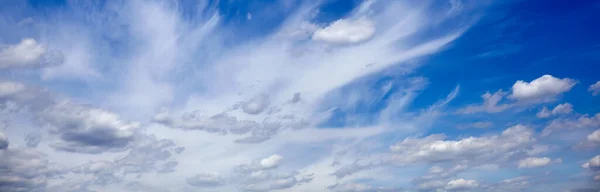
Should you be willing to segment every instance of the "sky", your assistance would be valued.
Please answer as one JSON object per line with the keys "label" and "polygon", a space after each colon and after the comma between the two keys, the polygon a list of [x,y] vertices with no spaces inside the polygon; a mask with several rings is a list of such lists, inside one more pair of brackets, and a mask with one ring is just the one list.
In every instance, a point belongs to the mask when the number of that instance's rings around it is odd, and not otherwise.
{"label": "sky", "polygon": [[0,4],[0,192],[69,192],[107,191],[180,192],[242,191],[247,192],[428,192],[516,192],[600,192],[600,35],[600,2],[592,0],[567,1],[553,0],[257,0],[2,0]]}

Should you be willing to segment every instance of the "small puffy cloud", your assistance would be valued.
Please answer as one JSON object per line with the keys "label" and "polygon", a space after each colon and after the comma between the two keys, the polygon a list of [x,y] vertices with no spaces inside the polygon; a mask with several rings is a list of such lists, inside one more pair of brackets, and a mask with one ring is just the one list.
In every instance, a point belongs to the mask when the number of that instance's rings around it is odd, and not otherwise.
{"label": "small puffy cloud", "polygon": [[473,180],[466,180],[461,178],[459,179],[453,180],[447,183],[447,184],[445,187],[446,190],[460,190],[471,189],[479,187],[479,183],[477,181]]}
{"label": "small puffy cloud", "polygon": [[565,119],[557,119],[553,120],[544,128],[542,132],[542,136],[547,136],[557,131],[571,130],[582,129],[596,128],[596,127],[600,126],[600,113],[598,113],[594,116],[584,115],[576,119],[569,118]]}
{"label": "small puffy cloud", "polygon": [[555,115],[564,114],[568,114],[572,112],[573,110],[573,106],[569,103],[563,103],[565,104],[560,104],[555,107],[551,110],[545,107],[541,110],[535,115],[539,118],[546,118]]}
{"label": "small puffy cloud", "polygon": [[223,185],[225,181],[218,172],[210,172],[208,173],[204,173],[198,174],[192,177],[187,178],[186,181],[187,184],[197,187],[215,187]]}
{"label": "small puffy cloud", "polygon": [[554,100],[558,96],[563,93],[567,92],[577,83],[575,80],[567,78],[560,79],[552,76],[553,75],[544,75],[530,82],[526,82],[522,80],[517,81],[512,88],[512,93],[509,97],[520,101],[529,102],[546,102]]}
{"label": "small puffy cloud", "polygon": [[363,42],[370,39],[374,35],[376,30],[373,22],[365,18],[358,19],[341,19],[334,22],[328,26],[324,28],[317,29],[311,38],[315,41],[323,42],[333,44],[351,44]]}
{"label": "small puffy cloud", "polygon": [[596,82],[596,83],[589,86],[588,91],[593,92],[591,93],[595,96],[600,94],[600,81]]}
{"label": "small puffy cloud", "polygon": [[130,122],[123,120],[116,114],[102,109],[94,108],[66,101],[53,104],[42,111],[37,115],[51,127],[50,134],[58,137],[51,145],[53,148],[65,151],[85,153],[98,153],[114,149],[124,149],[130,142],[134,140],[134,136],[140,124],[136,122]]}
{"label": "small puffy cloud", "polygon": [[597,130],[596,130],[587,136],[587,140],[591,142],[600,143],[600,129],[599,129]]}
{"label": "small puffy cloud", "polygon": [[4,150],[8,148],[9,143],[7,138],[6,137],[3,132],[0,132],[0,150]]}
{"label": "small puffy cloud", "polygon": [[13,68],[20,68],[37,67],[62,63],[63,57],[61,53],[56,51],[48,50],[45,45],[39,44],[35,39],[27,38],[22,40],[18,44],[12,45],[0,45],[0,69]]}
{"label": "small puffy cloud", "polygon": [[582,163],[582,168],[590,169],[592,170],[596,170],[600,169],[600,155],[598,155],[592,158],[587,162],[583,164]]}
{"label": "small puffy cloud", "polygon": [[3,98],[12,96],[20,92],[24,91],[26,87],[22,84],[17,82],[3,81],[1,82],[0,83],[0,98]]}
{"label": "small puffy cloud", "polygon": [[394,159],[400,163],[422,163],[429,162],[475,160],[492,160],[497,158],[506,153],[513,152],[517,150],[521,150],[528,146],[535,141],[533,135],[534,131],[524,125],[516,125],[503,131],[500,135],[483,137],[470,137],[455,141],[451,140],[444,140],[445,136],[437,134],[422,138],[408,138],[389,147],[394,154]]}
{"label": "small puffy cloud", "polygon": [[245,113],[254,115],[262,112],[268,107],[270,103],[269,99],[267,95],[261,94],[249,100],[244,102],[242,105],[242,109]]}
{"label": "small puffy cloud", "polygon": [[268,169],[272,168],[277,167],[283,158],[283,157],[276,154],[275,154],[261,160],[260,163],[261,167],[265,168],[263,169]]}
{"label": "small puffy cloud", "polygon": [[520,168],[531,168],[542,167],[550,164],[552,160],[550,158],[546,157],[529,157],[519,161],[518,166]]}
{"label": "small puffy cloud", "polygon": [[498,91],[492,94],[489,92],[487,92],[481,96],[484,102],[482,104],[476,105],[470,105],[465,108],[459,110],[458,112],[461,113],[468,114],[484,112],[491,113],[496,113],[504,111],[514,106],[513,104],[499,104],[505,97],[508,93],[501,90],[498,90]]}

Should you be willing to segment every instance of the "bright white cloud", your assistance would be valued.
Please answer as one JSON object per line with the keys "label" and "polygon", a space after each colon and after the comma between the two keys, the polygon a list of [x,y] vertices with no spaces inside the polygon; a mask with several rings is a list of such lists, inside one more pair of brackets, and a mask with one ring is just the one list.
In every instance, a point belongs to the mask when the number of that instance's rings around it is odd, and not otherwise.
{"label": "bright white cloud", "polygon": [[563,93],[570,91],[573,86],[578,83],[575,80],[567,78],[562,79],[554,77],[551,75],[544,75],[530,82],[526,82],[522,80],[517,81],[512,88],[512,93],[509,97],[520,101],[527,102],[545,102],[555,100],[555,98]]}
{"label": "bright white cloud", "polygon": [[283,157],[280,156],[276,154],[271,156],[270,156],[261,160],[260,163],[261,166],[266,169],[274,168],[274,167],[278,166],[278,165],[283,158]]}
{"label": "bright white cloud", "polygon": [[391,146],[391,151],[395,153],[394,160],[401,163],[418,163],[448,161],[488,161],[501,158],[505,154],[514,152],[527,147],[535,141],[532,130],[526,126],[520,125],[516,125],[505,130],[499,135],[487,137],[470,137],[459,140],[442,140],[446,137],[443,135],[433,135],[423,138],[408,138]]}
{"label": "bright white cloud", "polygon": [[592,158],[587,162],[583,164],[582,163],[582,168],[584,168],[594,170],[600,169],[600,155],[598,155]]}
{"label": "bright white cloud", "polygon": [[519,161],[518,166],[520,168],[531,168],[542,167],[550,164],[552,160],[550,158],[546,157],[529,157]]}
{"label": "bright white cloud", "polygon": [[569,103],[563,103],[565,104],[560,104],[556,106],[551,110],[545,107],[540,110],[536,115],[539,118],[546,118],[552,116],[552,115],[567,114],[571,113],[573,110],[573,106]]}
{"label": "bright white cloud", "polygon": [[25,90],[25,86],[23,84],[15,82],[5,81],[0,81],[0,98],[8,97]]}
{"label": "bright white cloud", "polygon": [[22,68],[36,66],[40,65],[42,58],[47,50],[46,46],[39,44],[35,39],[27,38],[22,40],[18,44],[12,45],[4,45],[0,47],[0,69],[7,68]]}
{"label": "bright white cloud", "polygon": [[475,188],[479,186],[479,184],[477,181],[473,180],[466,180],[461,178],[459,179],[453,180],[447,183],[447,184],[445,187],[445,189],[450,190],[459,190],[470,189]]}
{"label": "bright white cloud", "polygon": [[600,129],[599,129],[597,130],[596,130],[587,136],[587,140],[593,142],[600,143]]}
{"label": "bright white cloud", "polygon": [[328,26],[323,28],[317,29],[314,33],[312,37],[313,41],[319,41],[327,43],[338,44],[348,44],[359,43],[365,41],[369,39],[374,35],[376,30],[375,25],[373,22],[366,18],[361,18],[357,19],[341,19],[336,21],[332,23]]}
{"label": "bright white cloud", "polygon": [[588,90],[590,93],[591,91],[594,96],[595,96],[600,94],[600,81],[596,82],[596,83],[589,86]]}

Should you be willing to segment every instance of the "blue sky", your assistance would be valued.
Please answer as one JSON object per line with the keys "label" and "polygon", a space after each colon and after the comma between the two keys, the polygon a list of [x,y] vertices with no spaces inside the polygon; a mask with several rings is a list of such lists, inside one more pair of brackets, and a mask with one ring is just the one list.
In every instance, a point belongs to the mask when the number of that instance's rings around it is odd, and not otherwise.
{"label": "blue sky", "polygon": [[483,0],[325,0],[319,1],[267,0],[143,0],[123,1],[10,0],[0,2],[0,42],[0,191],[299,191],[369,192],[382,191],[600,191],[600,51],[599,2],[591,0],[569,2],[554,0]]}

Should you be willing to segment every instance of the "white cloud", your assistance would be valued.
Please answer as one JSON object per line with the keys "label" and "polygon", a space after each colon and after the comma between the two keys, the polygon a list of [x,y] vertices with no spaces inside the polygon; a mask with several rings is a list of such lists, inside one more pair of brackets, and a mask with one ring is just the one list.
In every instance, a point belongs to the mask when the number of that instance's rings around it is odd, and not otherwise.
{"label": "white cloud", "polygon": [[544,75],[530,82],[526,82],[522,80],[517,81],[512,88],[512,93],[509,97],[520,101],[527,102],[546,102],[555,100],[557,96],[569,91],[577,83],[575,80],[567,78],[560,79],[552,76],[553,75]]}
{"label": "white cloud", "polygon": [[396,191],[399,189],[395,189],[380,187],[375,187],[371,185],[364,184],[358,183],[345,183],[343,184],[339,184],[333,185],[328,187],[329,190],[335,192],[391,192]]}
{"label": "white cloud", "polygon": [[265,169],[269,169],[272,168],[277,167],[280,162],[280,161],[284,158],[276,154],[273,155],[263,159],[260,161],[260,165]]}
{"label": "white cloud", "polygon": [[552,160],[550,158],[546,157],[529,157],[519,161],[518,166],[520,168],[531,168],[542,167],[550,164]]}
{"label": "white cloud", "polygon": [[21,40],[18,44],[14,45],[5,45],[0,47],[0,68],[20,68],[31,67],[40,65],[42,58],[46,53],[47,49],[45,45],[39,44],[35,39],[27,38]]}
{"label": "white cloud", "polygon": [[467,114],[483,112],[492,113],[496,113],[504,111],[514,106],[513,104],[499,104],[506,96],[508,93],[501,90],[498,90],[498,91],[492,94],[488,92],[487,92],[481,96],[484,102],[480,105],[471,105],[459,110],[460,113],[464,113]]}
{"label": "white cloud", "polygon": [[542,131],[542,136],[547,136],[555,132],[560,131],[573,130],[577,130],[595,128],[600,126],[600,113],[598,113],[594,116],[584,115],[576,119],[570,118],[564,118],[552,120]]}
{"label": "white cloud", "polygon": [[8,97],[25,90],[25,86],[23,84],[16,82],[4,81],[0,81],[0,98]]}
{"label": "white cloud", "polygon": [[461,178],[459,179],[453,180],[447,183],[447,184],[445,187],[445,189],[450,190],[455,190],[470,189],[475,188],[479,186],[479,184],[477,181],[473,180],[466,180]]}
{"label": "white cloud", "polygon": [[594,96],[595,96],[600,94],[600,81],[596,82],[596,83],[589,86],[588,90],[590,93],[591,91]]}
{"label": "white cloud", "polygon": [[600,169],[600,155],[598,155],[592,158],[587,162],[583,164],[582,163],[582,168],[584,168],[594,170]]}
{"label": "white cloud", "polygon": [[365,41],[369,39],[374,35],[376,30],[373,22],[366,18],[361,18],[357,19],[341,19],[336,21],[332,23],[328,26],[324,28],[317,29],[314,33],[312,37],[313,40],[318,41],[335,44],[348,44],[359,43]]}
{"label": "white cloud", "polygon": [[516,125],[503,131],[500,135],[485,137],[470,137],[455,141],[451,140],[442,140],[446,137],[443,135],[433,135],[423,138],[408,138],[391,146],[391,151],[394,152],[394,160],[403,163],[420,163],[446,161],[488,161],[501,159],[504,154],[512,153],[525,148],[535,141],[533,135],[533,131],[529,128],[522,125]]}
{"label": "white cloud", "polygon": [[596,130],[587,136],[587,140],[591,142],[593,142],[600,143],[600,129]]}
{"label": "white cloud", "polygon": [[573,110],[573,106],[569,103],[563,103],[565,104],[560,104],[555,107],[551,110],[545,107],[540,110],[536,115],[539,118],[546,118],[552,116],[552,115],[567,114],[571,113]]}
{"label": "white cloud", "polygon": [[267,106],[268,108],[269,103],[269,99],[267,95],[263,94],[261,94],[243,103],[242,106],[243,111],[249,114],[258,114],[264,111]]}

